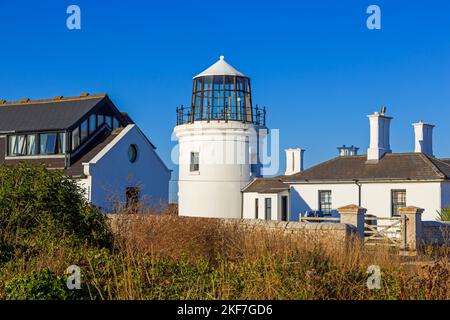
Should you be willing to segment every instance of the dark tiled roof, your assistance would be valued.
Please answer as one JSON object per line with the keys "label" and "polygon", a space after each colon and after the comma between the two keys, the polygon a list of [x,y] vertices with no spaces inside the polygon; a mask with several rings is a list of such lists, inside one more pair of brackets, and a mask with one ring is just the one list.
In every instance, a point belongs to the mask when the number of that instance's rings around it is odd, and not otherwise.
{"label": "dark tiled roof", "polygon": [[442,158],[438,160],[440,160],[440,161],[445,163],[449,165],[450,165],[450,158]]}
{"label": "dark tiled roof", "polygon": [[84,154],[79,157],[69,168],[65,170],[66,174],[73,177],[79,177],[84,176],[83,167],[83,163],[86,163],[90,161],[104,148],[116,138],[123,128],[115,129],[112,133],[108,130],[105,130],[103,134],[101,135],[94,141],[93,145],[89,146],[88,151]]}
{"label": "dark tiled roof", "polygon": [[18,132],[67,129],[75,123],[84,115],[88,112],[104,99],[108,96],[104,94],[71,98],[65,98],[12,103],[0,103],[0,132]]}
{"label": "dark tiled roof", "polygon": [[281,181],[278,177],[273,177],[275,178],[258,178],[254,180],[242,190],[245,192],[249,192],[268,193],[277,193],[285,190],[289,190],[289,185],[286,184]]}
{"label": "dark tiled roof", "polygon": [[444,161],[434,158],[429,157],[422,153],[400,153],[396,154],[387,154],[376,163],[367,163],[367,155],[338,157],[322,163],[296,174],[288,176],[283,176],[281,179],[286,182],[319,181],[344,181],[359,180],[363,181],[384,180],[419,180],[450,179],[450,165]]}
{"label": "dark tiled roof", "polygon": [[429,159],[438,169],[440,171],[448,178],[450,178],[450,161],[449,159],[445,159],[429,158]]}

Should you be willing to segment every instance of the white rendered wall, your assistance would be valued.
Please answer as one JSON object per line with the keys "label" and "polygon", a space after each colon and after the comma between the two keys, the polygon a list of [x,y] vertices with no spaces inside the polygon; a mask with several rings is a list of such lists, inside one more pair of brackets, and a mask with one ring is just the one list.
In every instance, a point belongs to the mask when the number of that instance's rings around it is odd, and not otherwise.
{"label": "white rendered wall", "polygon": [[[186,124],[177,126],[174,131],[179,141],[179,186],[178,197],[179,215],[184,216],[212,217],[221,218],[241,218],[242,204],[242,197],[241,190],[254,177],[251,172],[250,149],[255,150],[258,148],[250,148],[257,128],[251,124],[232,121],[227,123],[213,121],[209,122],[196,122],[192,124]],[[191,152],[199,152],[200,158],[200,168],[198,172],[190,172],[190,166]]]}
{"label": "white rendered wall", "polygon": [[[157,205],[168,202],[169,182],[171,173],[160,159],[151,145],[140,131],[136,125],[129,125],[121,131],[118,136],[84,167],[85,173],[90,177],[91,199],[92,203],[108,211],[112,209],[115,201],[124,204],[126,200],[126,187],[140,187],[140,191],[141,199],[146,206]],[[128,149],[131,144],[137,145],[138,151],[138,156],[134,163],[130,162],[128,156]]]}
{"label": "white rendered wall", "polygon": [[[319,198],[318,191],[321,190],[325,191],[330,190],[332,199],[332,209],[334,210],[340,207],[350,204],[358,204],[358,187],[354,184],[303,184],[299,185],[293,185],[291,189],[291,210],[293,216],[298,217],[300,212],[303,216],[306,211],[312,211],[319,210]],[[337,216],[337,212],[333,212],[333,216]]]}
{"label": "white rendered wall", "polygon": [[86,177],[88,178],[78,179],[77,178],[76,182],[81,189],[82,189],[84,198],[88,201],[90,202],[91,200],[91,177]]}
{"label": "white rendered wall", "polygon": [[[425,209],[422,218],[424,220],[436,220],[436,210],[439,210],[441,206],[441,182],[412,182],[410,183],[363,183],[361,189],[361,206],[367,209],[367,214],[372,214],[381,217],[391,217],[391,190],[400,189],[406,190],[406,200],[407,206],[417,206]],[[292,186],[291,195],[291,210],[294,215],[298,215],[299,212],[303,213],[310,210],[318,210],[319,203],[318,190],[331,190],[332,194],[332,208],[335,210],[340,207],[350,204],[358,204],[359,199],[358,194],[358,187],[354,184],[297,184]],[[450,201],[450,187],[445,187],[447,198]]]}
{"label": "white rendered wall", "polygon": [[[268,193],[246,192],[243,195],[243,219],[265,219],[265,198],[271,198],[271,207],[272,205],[271,214],[271,220],[276,220],[280,221],[282,216],[281,207],[281,203],[282,196],[288,196],[287,207],[287,213],[288,221],[290,216],[289,195],[289,191],[283,191],[279,193]],[[256,218],[256,203],[255,199],[258,199],[258,215]]]}
{"label": "white rendered wall", "polygon": [[443,182],[441,185],[441,207],[444,208],[450,208],[450,182]]}
{"label": "white rendered wall", "polygon": [[421,183],[383,183],[363,184],[362,191],[362,206],[368,209],[367,213],[382,217],[391,217],[391,190],[400,189],[406,189],[406,202],[407,206],[415,206],[425,209],[421,219],[427,221],[436,219],[436,213],[439,209],[441,204],[440,193],[440,182],[423,182]]}

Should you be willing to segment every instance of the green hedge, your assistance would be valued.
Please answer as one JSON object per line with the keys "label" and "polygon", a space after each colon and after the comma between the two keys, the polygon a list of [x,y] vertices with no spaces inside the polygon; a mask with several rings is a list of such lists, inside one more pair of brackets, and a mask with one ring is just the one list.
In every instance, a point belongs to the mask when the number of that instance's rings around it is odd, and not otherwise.
{"label": "green hedge", "polygon": [[0,166],[0,236],[9,239],[23,239],[33,235],[48,236],[53,238],[72,237],[76,241],[80,241],[98,245],[106,245],[110,243],[111,237],[105,215],[90,206],[82,196],[82,191],[75,181],[65,176],[61,170],[48,170],[42,166],[28,166],[24,164],[14,166]]}

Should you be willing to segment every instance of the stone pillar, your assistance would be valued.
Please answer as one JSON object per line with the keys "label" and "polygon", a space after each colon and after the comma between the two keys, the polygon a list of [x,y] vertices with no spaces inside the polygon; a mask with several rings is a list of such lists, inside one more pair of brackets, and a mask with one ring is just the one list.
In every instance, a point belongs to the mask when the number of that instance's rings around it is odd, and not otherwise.
{"label": "stone pillar", "polygon": [[364,216],[367,210],[366,209],[353,204],[352,204],[337,209],[340,214],[340,222],[342,223],[349,224],[355,226],[357,230],[357,234],[360,238],[364,238]]}
{"label": "stone pillar", "polygon": [[420,246],[422,239],[422,222],[421,217],[424,209],[412,206],[409,207],[401,208],[399,210],[401,216],[404,220],[404,224],[401,236],[402,240],[401,251],[408,254],[415,255]]}

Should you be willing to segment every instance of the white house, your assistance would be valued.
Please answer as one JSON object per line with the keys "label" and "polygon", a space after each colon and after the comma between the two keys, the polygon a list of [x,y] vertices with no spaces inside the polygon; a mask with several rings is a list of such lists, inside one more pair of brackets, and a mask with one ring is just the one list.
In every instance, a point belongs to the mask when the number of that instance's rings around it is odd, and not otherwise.
{"label": "white house", "polygon": [[138,127],[134,124],[129,124],[124,128],[116,129],[104,142],[100,144],[93,158],[83,156],[79,161],[82,166],[83,176],[79,178],[79,183],[85,188],[87,199],[98,206],[111,211],[113,205],[118,203],[126,206],[129,201],[139,200],[146,206],[152,205],[156,206],[168,204],[168,196],[170,172],[157,154],[154,147]]}
{"label": "white house", "polygon": [[32,164],[44,164],[47,168],[64,170],[65,174],[75,179],[84,189],[86,198],[95,205],[108,212],[117,204],[126,206],[141,200],[147,206],[168,203],[169,183],[171,172],[162,161],[156,152],[155,147],[126,113],[121,113],[106,94],[93,95],[84,94],[78,97],[65,97],[59,96],[52,99],[38,100],[23,99],[17,102],[0,101],[0,164],[13,165],[23,161]]}
{"label": "white house", "polygon": [[337,215],[336,209],[349,204],[356,204],[367,209],[367,213],[380,217],[390,217],[398,215],[398,209],[407,206],[416,206],[425,209],[422,220],[435,220],[439,209],[450,205],[450,159],[439,159],[434,157],[432,145],[432,131],[434,126],[421,122],[414,124],[415,140],[415,151],[408,153],[392,153],[390,146],[390,122],[392,118],[385,115],[383,110],[381,114],[377,113],[368,116],[370,123],[370,144],[366,155],[357,155],[357,148],[353,147],[348,148],[344,147],[340,148],[340,156],[307,169],[303,171],[303,149],[286,149],[286,170],[285,175],[273,178],[255,179],[243,189],[243,218],[254,218],[278,220],[298,220],[298,215],[311,211],[320,211],[326,215]]}

